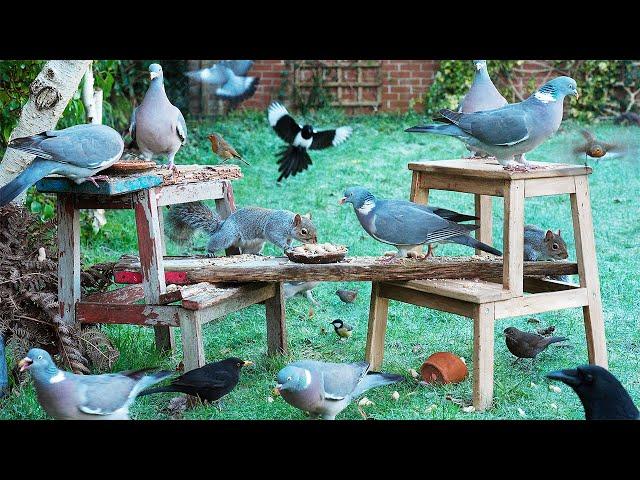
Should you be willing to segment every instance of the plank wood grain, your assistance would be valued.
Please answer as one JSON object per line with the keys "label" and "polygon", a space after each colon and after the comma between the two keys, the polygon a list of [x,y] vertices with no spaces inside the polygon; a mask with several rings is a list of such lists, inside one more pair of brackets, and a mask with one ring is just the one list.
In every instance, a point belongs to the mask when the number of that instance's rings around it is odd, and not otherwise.
{"label": "plank wood grain", "polygon": [[80,300],[81,292],[80,235],[79,211],[75,207],[73,195],[60,193],[57,197],[57,216],[58,226],[57,230],[58,252],[58,290],[59,312],[62,322],[71,327],[76,327],[76,303]]}

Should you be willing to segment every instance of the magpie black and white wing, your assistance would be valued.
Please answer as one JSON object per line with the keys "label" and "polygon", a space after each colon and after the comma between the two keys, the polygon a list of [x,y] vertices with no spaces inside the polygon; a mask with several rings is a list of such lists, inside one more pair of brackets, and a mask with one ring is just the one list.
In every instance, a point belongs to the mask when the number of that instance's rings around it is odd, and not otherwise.
{"label": "magpie black and white wing", "polygon": [[310,147],[309,148],[313,150],[319,149],[323,149],[339,145],[348,139],[352,132],[352,127],[341,127],[336,129],[319,131],[313,133],[313,139]]}
{"label": "magpie black and white wing", "polygon": [[277,102],[273,102],[268,109],[268,118],[271,126],[282,140],[290,144],[292,144],[297,135],[301,130],[301,126],[295,121],[284,106]]}

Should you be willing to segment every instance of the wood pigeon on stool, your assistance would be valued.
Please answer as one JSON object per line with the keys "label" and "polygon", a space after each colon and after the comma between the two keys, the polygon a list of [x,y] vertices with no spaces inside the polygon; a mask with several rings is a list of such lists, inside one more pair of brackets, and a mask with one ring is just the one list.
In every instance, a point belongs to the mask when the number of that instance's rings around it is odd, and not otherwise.
{"label": "wood pigeon on stool", "polygon": [[352,132],[352,127],[340,127],[336,129],[317,131],[310,125],[299,125],[284,106],[277,102],[273,102],[268,109],[268,119],[271,126],[281,139],[289,144],[279,152],[279,158],[277,163],[281,165],[278,169],[281,173],[277,180],[279,182],[283,179],[306,170],[312,161],[307,152],[308,149],[314,150],[323,149],[338,145],[348,139]]}
{"label": "wood pigeon on stool", "polygon": [[32,348],[19,363],[20,371],[29,370],[33,379],[38,400],[43,409],[54,419],[75,420],[129,420],[128,410],[138,394],[144,389],[170,376],[171,372],[166,371],[154,372],[147,370],[126,371],[112,374],[90,375],[79,375],[58,369],[48,353],[42,349]]}
{"label": "wood pigeon on stool", "polygon": [[439,113],[446,124],[415,126],[404,131],[411,132],[430,133],[455,137],[474,149],[496,157],[499,162],[508,170],[528,165],[522,156],[542,143],[555,133],[559,127],[563,116],[563,101],[566,95],[578,96],[576,81],[569,77],[562,76],[549,81],[523,102],[511,104],[493,110],[471,113],[454,112],[448,109],[441,109]]}
{"label": "wood pigeon on stool", "polygon": [[156,63],[149,65],[149,70],[151,81],[150,85],[141,104],[133,111],[128,133],[133,139],[129,147],[139,149],[144,159],[150,159],[154,156],[161,155],[168,155],[168,169],[175,170],[174,158],[180,147],[186,143],[187,137],[187,127],[183,116],[179,109],[170,102],[165,92],[162,67]]}
{"label": "wood pigeon on stool", "polygon": [[[445,241],[470,246],[498,256],[503,255],[500,251],[469,236],[469,232],[474,230],[478,227],[474,225],[460,225],[450,218],[465,218],[469,217],[461,214],[436,207],[430,207],[407,201],[378,199],[371,193],[363,187],[350,187],[344,191],[344,197],[340,200],[340,204],[351,203],[362,226],[369,235],[380,242],[394,245],[398,250],[398,256],[404,257],[412,254],[411,250],[420,245]],[[450,219],[437,215],[438,211],[445,212]]]}
{"label": "wood pigeon on stool", "polygon": [[0,188],[0,206],[6,205],[27,188],[46,176],[53,173],[62,175],[79,184],[87,180],[91,181],[97,186],[96,180],[106,180],[106,176],[96,176],[97,173],[111,166],[121,157],[124,147],[124,143],[117,131],[105,125],[89,124],[82,124],[59,130],[46,131],[32,136],[14,139],[8,143],[8,147],[35,155],[35,159],[16,177],[12,181]]}
{"label": "wood pigeon on stool", "polygon": [[349,363],[333,363],[309,360],[301,360],[289,364],[279,371],[277,378],[278,385],[276,387],[285,401],[296,408],[308,412],[312,418],[318,418],[332,420],[356,398],[369,389],[398,382],[404,379],[402,375],[383,373],[369,373],[369,362]]}

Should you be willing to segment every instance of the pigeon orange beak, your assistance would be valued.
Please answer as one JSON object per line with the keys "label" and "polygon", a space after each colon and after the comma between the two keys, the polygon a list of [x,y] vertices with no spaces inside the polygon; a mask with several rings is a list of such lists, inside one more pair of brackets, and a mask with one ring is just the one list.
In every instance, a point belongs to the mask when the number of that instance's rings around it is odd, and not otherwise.
{"label": "pigeon orange beak", "polygon": [[24,357],[24,358],[20,360],[18,364],[19,368],[19,371],[22,372],[28,369],[31,364],[34,363],[32,359],[28,357]]}
{"label": "pigeon orange beak", "polygon": [[342,197],[339,201],[339,205],[343,205],[346,201],[346,197]]}

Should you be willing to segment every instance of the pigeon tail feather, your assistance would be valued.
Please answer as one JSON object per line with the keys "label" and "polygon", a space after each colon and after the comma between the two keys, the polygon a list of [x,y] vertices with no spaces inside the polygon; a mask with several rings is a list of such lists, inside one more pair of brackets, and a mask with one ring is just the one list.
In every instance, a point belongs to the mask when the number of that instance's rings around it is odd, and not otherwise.
{"label": "pigeon tail feather", "polygon": [[9,183],[0,188],[0,207],[9,203],[27,188],[46,176],[61,165],[56,162],[36,158],[31,164]]}
{"label": "pigeon tail feather", "polygon": [[380,373],[368,372],[358,384],[352,393],[350,397],[355,398],[371,388],[392,384],[404,380],[404,376],[396,374]]}
{"label": "pigeon tail feather", "polygon": [[[464,245],[490,253],[497,256],[502,256],[502,252],[484,243],[479,241],[472,237],[467,235],[461,235],[455,237],[449,238],[448,241],[451,242]],[[462,226],[467,226],[465,225],[459,225]]]}

